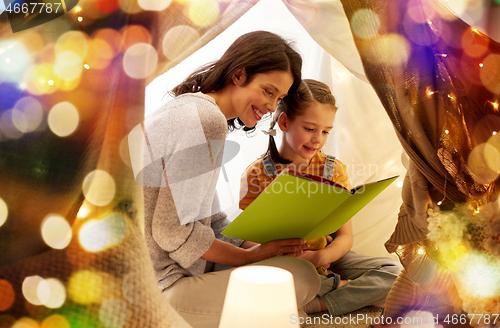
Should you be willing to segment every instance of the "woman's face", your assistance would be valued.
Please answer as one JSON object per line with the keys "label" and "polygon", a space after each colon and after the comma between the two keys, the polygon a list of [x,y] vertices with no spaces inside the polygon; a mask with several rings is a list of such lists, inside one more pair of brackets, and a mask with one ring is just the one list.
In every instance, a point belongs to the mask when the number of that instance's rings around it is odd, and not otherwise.
{"label": "woman's face", "polygon": [[266,73],[260,73],[255,75],[252,81],[245,85],[246,79],[246,74],[243,70],[240,75],[235,74],[233,81],[236,85],[232,98],[232,106],[235,117],[239,117],[247,127],[253,127],[266,114],[270,112],[274,112],[277,106],[279,100],[286,96],[288,91],[292,85],[294,80],[290,72],[282,71],[273,71]]}

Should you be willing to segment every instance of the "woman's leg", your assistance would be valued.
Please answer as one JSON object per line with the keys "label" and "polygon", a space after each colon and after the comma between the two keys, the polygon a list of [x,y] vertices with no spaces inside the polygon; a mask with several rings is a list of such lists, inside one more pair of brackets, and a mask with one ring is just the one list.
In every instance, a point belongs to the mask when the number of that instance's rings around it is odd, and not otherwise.
{"label": "woman's leg", "polygon": [[[164,295],[176,311],[194,328],[217,328],[219,323],[230,273],[234,269],[206,273],[198,276],[182,278],[169,288],[163,292]],[[277,257],[258,262],[251,265],[266,265],[278,267],[285,269],[291,272],[294,278],[295,289],[298,306],[300,307],[306,304],[315,297],[320,287],[320,283],[318,275],[314,267],[310,262],[292,257]]]}
{"label": "woman's leg", "polygon": [[342,279],[347,279],[352,280],[343,286],[338,288],[323,295],[319,295],[326,306],[331,315],[339,315],[351,312],[360,308],[370,305],[383,305],[384,302],[401,269],[401,266],[398,260],[386,257],[374,257],[357,254],[351,250],[340,259],[332,264],[329,269],[340,275]]}

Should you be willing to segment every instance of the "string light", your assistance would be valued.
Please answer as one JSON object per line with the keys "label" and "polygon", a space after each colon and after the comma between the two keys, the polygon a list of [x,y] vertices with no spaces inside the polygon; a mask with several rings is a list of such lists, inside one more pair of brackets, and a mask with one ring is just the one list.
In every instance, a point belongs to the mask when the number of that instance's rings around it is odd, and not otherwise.
{"label": "string light", "polygon": [[80,16],[76,19],[80,22],[84,21],[83,20],[83,17]]}
{"label": "string light", "polygon": [[418,250],[418,254],[423,255],[421,254],[425,254],[425,252],[423,248],[419,248]]}
{"label": "string light", "polygon": [[90,66],[88,64],[84,64],[84,68],[88,70],[89,68],[90,70]]}
{"label": "string light", "polygon": [[499,105],[498,101],[494,102],[488,101],[493,107],[494,110],[497,111],[498,111],[499,107]]}
{"label": "string light", "polygon": [[78,6],[76,7],[75,8],[75,12],[78,13],[83,9],[79,6]]}
{"label": "string light", "polygon": [[497,133],[497,131],[493,131],[493,133],[491,134],[496,135]]}
{"label": "string light", "polygon": [[480,63],[479,66],[482,67],[485,65],[482,63]]}
{"label": "string light", "polygon": [[445,133],[448,134],[449,134],[449,130],[445,130]]}
{"label": "string light", "polygon": [[54,81],[53,80],[49,80],[48,83],[48,84],[52,86],[53,84],[54,86]]}

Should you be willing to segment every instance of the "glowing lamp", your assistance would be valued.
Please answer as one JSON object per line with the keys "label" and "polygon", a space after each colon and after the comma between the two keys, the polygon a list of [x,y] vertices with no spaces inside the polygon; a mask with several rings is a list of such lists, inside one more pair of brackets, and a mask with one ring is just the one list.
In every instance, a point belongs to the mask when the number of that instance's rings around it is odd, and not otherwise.
{"label": "glowing lamp", "polygon": [[241,328],[266,328],[297,327],[292,323],[296,323],[298,319],[298,313],[293,278],[292,274],[288,271],[280,268],[259,265],[238,268],[232,271],[230,276],[220,323],[219,328],[232,328],[236,327]]}

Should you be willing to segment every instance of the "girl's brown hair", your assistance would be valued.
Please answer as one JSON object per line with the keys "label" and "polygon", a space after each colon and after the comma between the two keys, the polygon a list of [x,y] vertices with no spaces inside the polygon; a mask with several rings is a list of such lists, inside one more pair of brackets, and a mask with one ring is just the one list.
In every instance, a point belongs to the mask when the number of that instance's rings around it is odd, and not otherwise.
{"label": "girl's brown hair", "polygon": [[[333,110],[336,112],[337,110],[335,97],[333,96],[329,87],[325,84],[316,80],[310,79],[304,79],[300,84],[295,96],[290,95],[286,97],[279,103],[275,114],[270,126],[272,130],[276,124],[281,113],[286,113],[287,117],[292,121],[298,116],[303,115],[305,109],[315,102],[331,105]],[[268,148],[264,156],[271,156],[271,158],[275,163],[288,164],[292,161],[282,158],[277,149],[274,137],[270,135]]]}
{"label": "girl's brown hair", "polygon": [[[245,85],[251,82],[257,73],[266,73],[272,71],[286,71],[292,74],[294,81],[289,91],[291,95],[295,94],[301,80],[302,57],[292,48],[290,44],[278,35],[264,31],[255,31],[243,35],[236,39],[219,60],[203,67],[193,73],[183,82],[172,89],[171,93],[175,96],[187,93],[194,93],[198,92],[207,93],[214,91],[219,90],[232,83],[232,77],[238,70],[244,68],[247,77]],[[245,127],[243,122],[238,118],[228,120],[228,127],[230,131],[236,128],[242,127],[246,131],[254,130],[255,128]]]}

